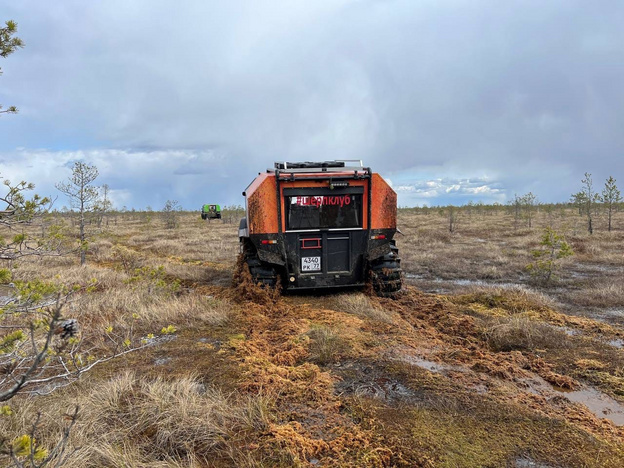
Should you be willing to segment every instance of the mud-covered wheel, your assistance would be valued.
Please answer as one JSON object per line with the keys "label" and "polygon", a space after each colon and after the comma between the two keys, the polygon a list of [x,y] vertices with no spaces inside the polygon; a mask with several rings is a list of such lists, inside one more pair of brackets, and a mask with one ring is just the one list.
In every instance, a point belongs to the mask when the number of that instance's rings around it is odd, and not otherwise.
{"label": "mud-covered wheel", "polygon": [[260,284],[262,286],[270,288],[274,288],[277,284],[278,276],[274,268],[265,264],[258,259],[253,257],[246,260],[248,266],[254,283]]}
{"label": "mud-covered wheel", "polygon": [[371,274],[373,286],[376,293],[381,296],[391,296],[401,290],[402,286],[402,271],[400,267],[400,259],[398,255],[398,250],[393,239],[390,246],[391,251],[387,254],[371,263]]}
{"label": "mud-covered wheel", "polygon": [[264,287],[271,288],[275,288],[277,284],[279,277],[275,269],[258,258],[257,253],[253,251],[248,242],[243,241],[243,250],[245,261],[247,264],[254,283],[259,284]]}
{"label": "mud-covered wheel", "polygon": [[202,212],[201,217],[203,220],[206,220],[207,216],[204,212],[203,214]]}

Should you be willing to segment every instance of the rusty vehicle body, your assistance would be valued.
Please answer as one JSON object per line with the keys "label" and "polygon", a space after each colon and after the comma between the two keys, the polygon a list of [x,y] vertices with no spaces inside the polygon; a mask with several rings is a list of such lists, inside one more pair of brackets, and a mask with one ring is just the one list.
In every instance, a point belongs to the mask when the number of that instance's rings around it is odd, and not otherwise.
{"label": "rusty vehicle body", "polygon": [[259,174],[243,193],[246,200],[246,218],[242,219],[239,228],[239,237],[243,254],[255,281],[270,286],[280,283],[285,290],[363,286],[371,277],[377,293],[392,294],[401,288],[400,261],[394,239],[396,233],[397,195],[380,175],[352,161],[327,161],[329,162],[275,163],[275,167]]}

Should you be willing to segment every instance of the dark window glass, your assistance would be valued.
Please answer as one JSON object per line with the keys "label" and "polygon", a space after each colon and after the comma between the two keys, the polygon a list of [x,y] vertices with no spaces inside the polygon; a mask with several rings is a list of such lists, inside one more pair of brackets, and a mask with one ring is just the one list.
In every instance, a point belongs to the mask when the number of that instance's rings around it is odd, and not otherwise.
{"label": "dark window glass", "polygon": [[300,196],[286,196],[285,200],[287,216],[287,230],[294,230],[336,228],[355,228],[362,227],[362,194],[345,194],[344,195]]}

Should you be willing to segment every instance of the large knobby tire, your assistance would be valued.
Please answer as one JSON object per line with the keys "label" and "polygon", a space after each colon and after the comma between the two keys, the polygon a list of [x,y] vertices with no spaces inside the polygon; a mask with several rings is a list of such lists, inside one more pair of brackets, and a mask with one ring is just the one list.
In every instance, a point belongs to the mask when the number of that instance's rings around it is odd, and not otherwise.
{"label": "large knobby tire", "polygon": [[393,296],[402,289],[402,271],[400,267],[400,258],[398,255],[398,249],[395,244],[393,239],[390,246],[391,251],[382,257],[371,262],[371,276],[374,290],[378,296]]}
{"label": "large knobby tire", "polygon": [[277,285],[277,274],[273,268],[263,264],[259,259],[251,257],[246,260],[251,275],[254,283],[258,284],[264,287],[273,288]]}
{"label": "large knobby tire", "polygon": [[245,262],[246,262],[253,280],[255,283],[267,288],[274,288],[278,285],[279,276],[274,268],[270,265],[262,261],[258,258],[257,253],[252,251],[248,244],[243,243],[243,250],[245,257]]}

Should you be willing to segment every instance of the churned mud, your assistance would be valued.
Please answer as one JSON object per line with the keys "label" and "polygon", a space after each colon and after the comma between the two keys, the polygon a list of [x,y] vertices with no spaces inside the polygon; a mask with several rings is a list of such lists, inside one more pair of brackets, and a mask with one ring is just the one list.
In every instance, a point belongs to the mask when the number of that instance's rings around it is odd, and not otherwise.
{"label": "churned mud", "polygon": [[[571,318],[545,305],[499,301],[478,295],[450,297],[424,293],[410,286],[395,298],[376,298],[359,291],[327,296],[281,296],[252,284],[247,271],[239,265],[234,286],[211,291],[215,295],[240,307],[229,336],[196,338],[197,342],[236,363],[234,384],[238,391],[265,395],[271,403],[271,424],[249,447],[249,457],[276,466],[522,466],[622,466],[624,462],[624,416],[620,350],[599,338],[621,339],[618,331],[591,319]],[[518,315],[556,335],[556,346],[538,340],[528,343],[510,327],[508,344],[493,340],[493,329]],[[620,361],[603,362],[599,346],[607,346]]]}

